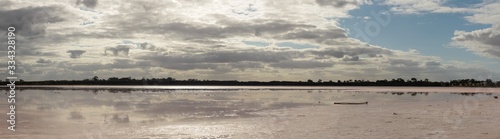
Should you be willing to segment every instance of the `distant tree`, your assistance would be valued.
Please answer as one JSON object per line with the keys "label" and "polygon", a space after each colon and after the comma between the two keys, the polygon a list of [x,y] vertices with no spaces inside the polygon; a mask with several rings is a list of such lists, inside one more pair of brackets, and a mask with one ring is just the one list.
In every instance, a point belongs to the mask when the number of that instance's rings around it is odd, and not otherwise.
{"label": "distant tree", "polygon": [[489,86],[494,86],[494,84],[492,80],[490,79],[486,79],[486,85]]}
{"label": "distant tree", "polygon": [[128,81],[131,80],[131,77],[123,77],[118,80]]}
{"label": "distant tree", "polygon": [[401,78],[400,77],[399,79],[398,77],[397,82],[403,82],[404,84],[405,80]]}
{"label": "distant tree", "polygon": [[313,83],[313,80],[309,79],[306,81],[309,83]]}
{"label": "distant tree", "polygon": [[320,79],[316,82],[318,83],[322,83],[322,80]]}
{"label": "distant tree", "polygon": [[196,81],[200,81],[197,79],[189,79],[187,81],[193,82]]}
{"label": "distant tree", "polygon": [[411,78],[412,83],[413,82],[417,82],[417,78]]}
{"label": "distant tree", "polygon": [[429,82],[429,80],[430,79],[426,78],[425,77],[424,82]]}
{"label": "distant tree", "polygon": [[486,83],[492,83],[494,82],[490,79],[486,79]]}
{"label": "distant tree", "polygon": [[165,80],[168,81],[173,81],[175,80],[171,77],[169,77]]}
{"label": "distant tree", "polygon": [[115,81],[119,79],[116,77],[110,77],[109,76],[108,81]]}
{"label": "distant tree", "polygon": [[98,76],[94,76],[92,79],[93,82],[94,80],[94,82],[99,80]]}
{"label": "distant tree", "polygon": [[377,83],[384,82],[389,82],[385,79],[383,80],[376,80]]}

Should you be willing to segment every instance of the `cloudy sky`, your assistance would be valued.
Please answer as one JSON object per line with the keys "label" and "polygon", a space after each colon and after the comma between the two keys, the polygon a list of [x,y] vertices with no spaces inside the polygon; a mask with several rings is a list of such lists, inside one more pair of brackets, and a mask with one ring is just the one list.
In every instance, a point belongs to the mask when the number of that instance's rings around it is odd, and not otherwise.
{"label": "cloudy sky", "polygon": [[[49,0],[45,1],[25,0],[0,0],[0,21],[1,43],[6,44],[6,31],[9,26],[15,26],[17,31],[16,60],[18,77],[27,80],[65,80],[90,78],[96,75],[102,78],[114,77],[159,78],[173,77],[179,79],[258,80],[262,81],[279,80],[299,80],[316,79],[330,80],[361,79],[367,80],[401,78],[408,79],[414,77],[421,79],[427,78],[435,81],[467,78],[500,80],[500,5],[500,1],[496,0],[149,0],[123,1],[88,0]],[[7,61],[7,48],[0,50],[2,57]],[[3,73],[0,77],[6,78],[6,69],[2,69]],[[7,67],[7,62],[2,62],[3,67]]]}

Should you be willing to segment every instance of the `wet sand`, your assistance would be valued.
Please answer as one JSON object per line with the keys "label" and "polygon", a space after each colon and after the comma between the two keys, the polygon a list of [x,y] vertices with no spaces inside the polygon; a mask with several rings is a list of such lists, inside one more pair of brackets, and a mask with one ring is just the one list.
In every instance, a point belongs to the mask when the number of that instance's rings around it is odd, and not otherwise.
{"label": "wet sand", "polygon": [[[72,138],[76,139],[139,138],[418,138],[431,138],[435,139],[450,138],[500,138],[500,133],[496,127],[500,127],[500,100],[493,97],[500,95],[500,88],[417,88],[403,87],[397,88],[385,87],[348,87],[314,88],[298,90],[288,89],[243,89],[226,91],[222,90],[194,90],[146,91],[142,90],[126,91],[100,90],[96,92],[92,90],[24,90],[17,95],[17,132],[7,130],[7,122],[0,132],[0,138],[39,139],[60,139]],[[334,102],[370,102],[365,105],[338,105]],[[7,113],[8,104],[0,101],[0,111]]]}

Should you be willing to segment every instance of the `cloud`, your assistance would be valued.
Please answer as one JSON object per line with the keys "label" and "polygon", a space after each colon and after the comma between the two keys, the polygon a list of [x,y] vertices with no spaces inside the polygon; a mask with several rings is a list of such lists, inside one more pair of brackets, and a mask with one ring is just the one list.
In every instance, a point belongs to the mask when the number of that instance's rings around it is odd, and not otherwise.
{"label": "cloud", "polygon": [[148,59],[160,62],[165,61],[180,63],[234,63],[246,61],[262,62],[266,63],[271,62],[276,62],[301,57],[302,54],[298,51],[268,51],[260,49],[247,49],[249,50],[231,51],[210,51],[199,54],[181,54],[159,55],[145,55],[137,57],[143,59]]}
{"label": "cloud", "polygon": [[70,58],[80,58],[82,54],[86,52],[85,50],[68,50],[67,53],[70,53]]}
{"label": "cloud", "polygon": [[441,65],[441,63],[437,61],[429,61],[425,63],[425,66],[430,67],[437,67]]}
{"label": "cloud", "polygon": [[357,45],[359,46],[354,46],[334,47],[325,47],[320,49],[314,50],[315,49],[309,50],[308,49],[309,52],[315,55],[319,58],[326,58],[330,57],[339,58],[344,58],[344,56],[348,56],[352,57],[361,55],[365,55],[369,57],[375,57],[383,55],[392,55],[393,53],[394,52],[388,49],[375,46],[370,46],[359,44]]}
{"label": "cloud", "polygon": [[45,64],[48,63],[53,63],[53,61],[51,60],[45,60],[47,59],[40,58],[40,59],[35,62],[38,63]]}
{"label": "cloud", "polygon": [[419,65],[419,62],[417,61],[412,60],[408,59],[389,59],[388,61],[390,65],[397,66],[403,66],[410,67],[414,67]]}
{"label": "cloud", "polygon": [[262,64],[279,62],[293,59],[302,57],[304,54],[299,51],[292,51],[288,50],[280,51],[276,51],[260,49],[245,49],[247,50],[229,51],[203,51],[197,52],[200,54],[184,53],[178,53],[162,54],[162,52],[157,52],[153,54],[149,53],[135,57],[139,59],[151,61],[151,65],[156,66],[163,67],[168,69],[183,70],[206,69],[213,69],[215,70],[223,68],[236,69],[243,71],[248,68],[258,68],[262,67]]}
{"label": "cloud", "polygon": [[463,31],[455,31],[454,35],[456,35],[451,39],[454,41],[453,44],[458,47],[464,48],[477,54],[484,55],[482,56],[495,57],[500,58],[500,25],[496,25],[491,28],[482,29],[469,32]]}
{"label": "cloud", "polygon": [[107,55],[107,52],[109,51],[113,52],[111,53],[116,56],[121,54],[125,56],[128,56],[131,48],[132,48],[134,47],[129,45],[123,44],[119,44],[121,45],[118,45],[114,47],[109,47],[105,48],[104,54]]}
{"label": "cloud", "polygon": [[359,61],[360,60],[359,56],[343,56],[345,57],[341,60],[346,61]]}
{"label": "cloud", "polygon": [[78,5],[82,4],[87,7],[90,8],[95,8],[97,6],[98,2],[98,0],[77,0],[76,4]]}
{"label": "cloud", "polygon": [[484,1],[482,5],[474,9],[470,9],[474,11],[474,12],[470,15],[465,16],[465,19],[472,23],[491,24],[500,24],[500,10],[498,7],[500,6],[500,2],[498,1],[494,1],[494,3],[490,3],[486,1]]}
{"label": "cloud", "polygon": [[147,68],[153,66],[155,66],[146,61],[138,61],[127,59],[123,59],[120,58],[116,59],[112,59],[110,63],[99,63],[95,62],[91,63],[71,63],[67,61],[65,62],[59,62],[58,68],[59,67],[66,67],[71,70],[76,71],[84,71],[82,72],[91,71],[91,72],[103,70],[124,69],[142,69]]}
{"label": "cloud", "polygon": [[329,62],[323,62],[308,60],[288,60],[286,61],[282,61],[275,63],[269,64],[273,67],[279,68],[294,69],[310,69],[319,68],[332,67],[333,65],[333,63]]}
{"label": "cloud", "polygon": [[7,27],[15,27],[18,34],[26,37],[30,37],[43,36],[45,33],[47,23],[48,24],[60,22],[66,20],[54,13],[65,11],[63,7],[57,6],[43,6],[41,7],[29,7],[12,10],[0,10],[0,26],[0,30],[7,31]]}
{"label": "cloud", "polygon": [[353,0],[315,0],[316,3],[321,6],[330,6],[338,8],[344,7],[348,5],[357,5],[358,3],[357,1]]}
{"label": "cloud", "polygon": [[[19,45],[25,48],[15,52],[23,56],[24,63],[20,66],[28,80],[63,79],[85,79],[97,75],[102,78],[117,76],[130,76],[134,78],[172,76],[180,79],[185,78],[264,80],[303,80],[307,77],[338,79],[358,78],[373,79],[387,78],[397,75],[416,75],[437,77],[435,73],[442,75],[447,68],[463,72],[469,71],[461,67],[447,67],[451,64],[436,57],[426,56],[416,53],[396,50],[368,44],[357,39],[351,38],[347,35],[347,29],[341,27],[338,19],[350,17],[349,11],[371,2],[363,0],[331,0],[297,1],[282,0],[268,1],[245,1],[228,4],[224,1],[149,1],[145,0],[129,1],[104,1],[78,0],[76,6],[74,2],[47,1],[39,2],[9,2],[6,7],[0,7],[2,16],[0,22],[4,36],[6,25],[15,24],[19,26],[20,32]],[[440,2],[430,2],[429,7],[438,7],[426,9],[417,2],[398,1],[400,4],[392,3],[394,7],[403,8],[407,6],[418,12],[447,12]],[[42,20],[34,19],[26,24],[19,18],[15,22],[4,20],[8,17],[31,17],[39,11],[45,11],[49,14]],[[496,43],[493,38],[489,41],[480,37],[466,41],[489,46]],[[488,13],[476,11],[467,20],[478,22],[491,23],[493,19],[487,21],[473,15]],[[247,45],[244,41],[265,42],[267,46]],[[298,44],[309,47],[296,48],[291,46],[278,45],[286,42],[290,44]],[[449,77],[463,77],[458,74],[449,74]],[[441,75],[439,79],[449,79]],[[492,47],[484,50],[496,50]]]}

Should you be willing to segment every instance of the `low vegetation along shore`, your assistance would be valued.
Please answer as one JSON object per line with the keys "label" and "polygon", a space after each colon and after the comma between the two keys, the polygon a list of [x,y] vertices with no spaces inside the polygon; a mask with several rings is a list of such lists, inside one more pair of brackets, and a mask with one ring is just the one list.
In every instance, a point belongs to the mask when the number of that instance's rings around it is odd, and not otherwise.
{"label": "low vegetation along shore", "polygon": [[[483,80],[469,79],[463,79],[447,81],[429,81],[428,79],[420,80],[416,78],[412,78],[407,80],[400,78],[388,80],[387,79],[374,81],[364,80],[329,80],[325,81],[320,79],[314,81],[310,79],[305,81],[271,81],[267,82],[259,81],[248,81],[226,80],[201,80],[197,79],[177,80],[171,77],[165,78],[150,78],[136,79],[129,77],[124,77],[120,78],[116,77],[112,77],[107,79],[101,79],[95,75],[93,78],[80,80],[57,80],[35,81],[27,81],[21,80],[17,81],[17,84],[22,85],[210,85],[233,86],[425,86],[448,87],[452,86],[469,87],[500,87],[500,81],[495,82],[490,79]],[[5,80],[2,84],[8,84]]]}

